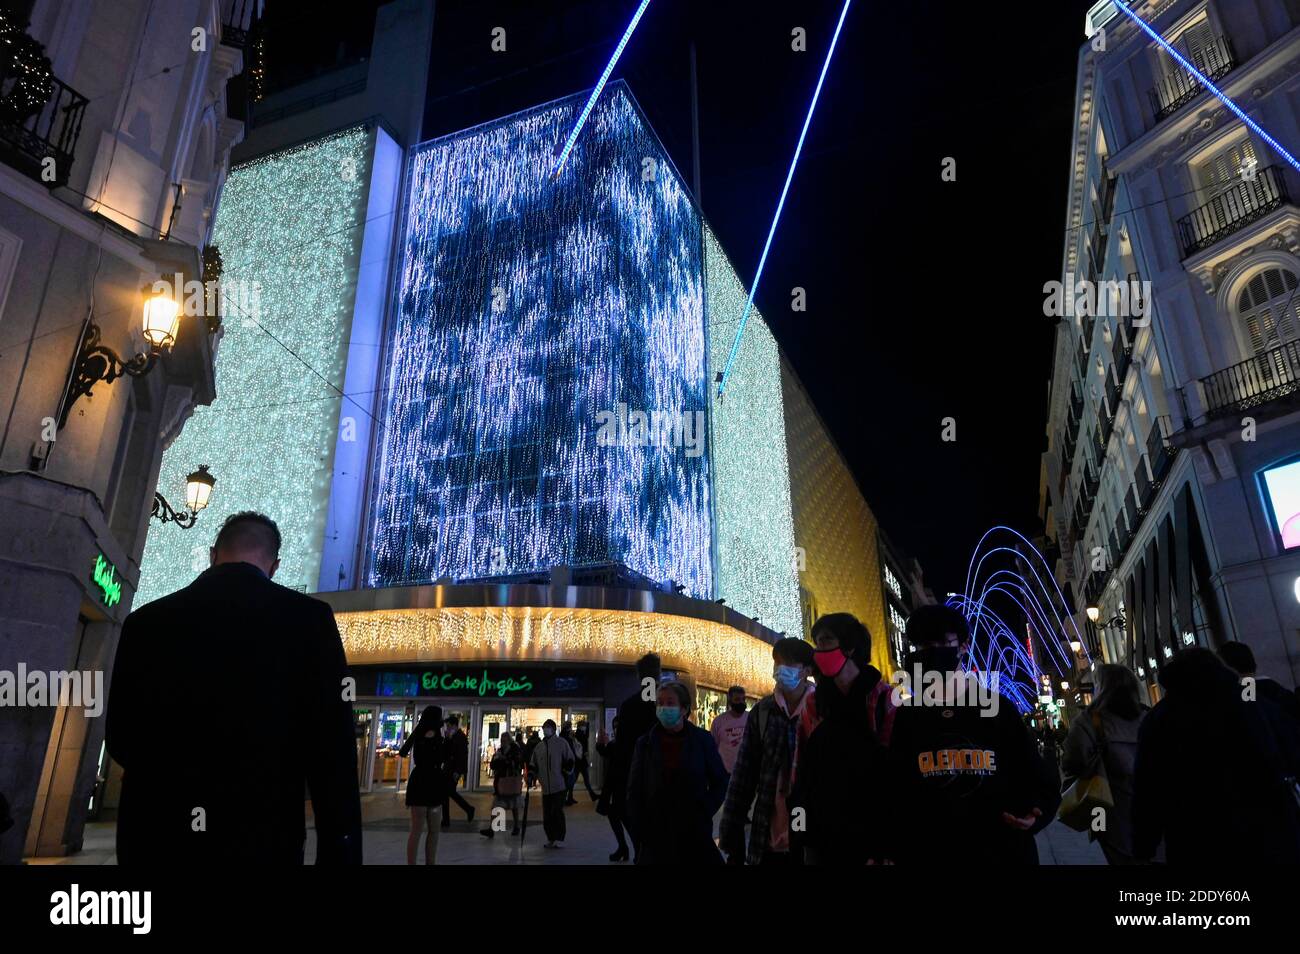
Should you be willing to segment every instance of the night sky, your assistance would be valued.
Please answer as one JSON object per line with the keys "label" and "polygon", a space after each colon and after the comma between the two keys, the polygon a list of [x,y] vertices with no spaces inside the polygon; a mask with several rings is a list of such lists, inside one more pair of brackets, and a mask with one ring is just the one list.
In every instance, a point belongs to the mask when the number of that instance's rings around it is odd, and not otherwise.
{"label": "night sky", "polygon": [[[808,389],[889,537],[919,560],[936,595],[962,588],[972,546],[996,522],[1037,533],[1037,482],[1044,435],[1053,326],[1042,314],[1043,283],[1059,277],[1069,170],[1074,78],[1088,0],[1009,8],[951,1],[888,4],[852,3],[756,300]],[[653,0],[614,75],[626,80],[687,183],[692,179],[689,44],[694,37],[698,57],[702,208],[747,283],[753,275],[841,1]],[[441,135],[592,86],[636,6],[636,0],[439,0],[424,138]],[[342,18],[299,15],[290,0],[269,0],[268,71],[273,85],[364,46],[375,0],[357,3]],[[800,25],[808,32],[808,52],[791,51],[791,30]],[[791,288],[806,288],[808,311],[791,312]],[[941,160],[956,157],[957,182],[940,182]],[[491,30],[507,29],[507,53],[491,52]],[[941,441],[941,419],[957,418],[957,442]]]}

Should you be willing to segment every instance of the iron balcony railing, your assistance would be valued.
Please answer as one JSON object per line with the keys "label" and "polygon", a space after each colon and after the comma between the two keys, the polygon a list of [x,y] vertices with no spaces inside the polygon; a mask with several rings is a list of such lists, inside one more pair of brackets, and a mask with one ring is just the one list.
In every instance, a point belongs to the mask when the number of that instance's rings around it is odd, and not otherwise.
{"label": "iron balcony railing", "polygon": [[1213,417],[1258,407],[1300,391],[1300,341],[1292,341],[1222,370],[1202,379],[1208,416]]}
{"label": "iron balcony railing", "polygon": [[262,0],[226,0],[229,7],[222,26],[221,43],[246,51],[249,47],[252,29],[257,19]]}
{"label": "iron balcony railing", "polygon": [[1112,347],[1112,359],[1116,381],[1121,391],[1132,359],[1132,346],[1126,342],[1122,333],[1118,327]]}
{"label": "iron balcony railing", "polygon": [[0,80],[0,153],[9,164],[50,187],[67,185],[88,99],[54,76],[47,77],[48,93],[43,103],[32,102],[29,86],[20,96],[15,88],[19,82],[16,72],[0,53],[3,76]]}
{"label": "iron balcony railing", "polygon": [[1152,481],[1148,474],[1146,458],[1144,454],[1139,457],[1135,473],[1136,489],[1140,512],[1145,515],[1149,510],[1155,495],[1159,488],[1159,484]]}
{"label": "iron balcony railing", "polygon": [[1169,416],[1161,416],[1154,421],[1147,438],[1147,455],[1156,488],[1161,484],[1171,468],[1176,450],[1169,441],[1169,436],[1173,432]]}
{"label": "iron balcony railing", "polygon": [[[1185,69],[1177,67],[1148,92],[1157,124],[1198,97],[1204,90],[1200,81]],[[1210,80],[1216,80],[1230,72],[1237,65],[1231,42],[1227,37],[1216,37],[1214,41],[1187,58]]]}
{"label": "iron balcony railing", "polygon": [[1178,225],[1184,258],[1210,247],[1285,204],[1291,202],[1282,168],[1278,166],[1269,166],[1255,172],[1252,179],[1243,178],[1231,184],[1220,194],[1178,221]]}

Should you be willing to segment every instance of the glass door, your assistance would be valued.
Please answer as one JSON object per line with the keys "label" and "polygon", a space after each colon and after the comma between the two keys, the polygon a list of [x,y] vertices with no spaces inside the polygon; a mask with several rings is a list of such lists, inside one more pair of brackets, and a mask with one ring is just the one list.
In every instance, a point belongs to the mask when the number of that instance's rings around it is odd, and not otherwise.
{"label": "glass door", "polygon": [[354,738],[356,753],[358,779],[360,791],[364,793],[371,791],[372,785],[373,742],[372,738],[374,715],[374,709],[368,706],[358,706],[353,709],[354,723]]}
{"label": "glass door", "polygon": [[473,742],[469,737],[472,730],[471,712],[469,707],[455,708],[444,705],[443,712],[444,721],[449,718],[456,717],[458,730],[465,733],[467,745],[471,746],[468,761],[467,771],[468,779],[464,774],[458,778],[457,789],[464,792],[471,783],[469,780],[475,771],[474,756],[472,749]]}
{"label": "glass door", "polygon": [[404,759],[398,755],[399,751],[413,727],[413,706],[403,704],[399,706],[387,706],[379,708],[373,732],[374,740],[372,752],[371,790],[377,789],[398,792],[409,775],[410,765],[409,753]]}
{"label": "glass door", "polygon": [[[593,750],[602,725],[599,709],[595,706],[577,705],[564,708],[563,720],[572,725],[575,733],[582,743],[592,786],[598,790],[600,786],[601,760]],[[577,785],[583,785],[580,778]]]}
{"label": "glass door", "polygon": [[504,707],[498,708],[491,708],[480,706],[478,710],[478,725],[476,758],[472,760],[471,769],[476,773],[473,785],[476,789],[490,789],[492,784],[490,765],[501,743],[502,734],[511,731],[507,711]]}

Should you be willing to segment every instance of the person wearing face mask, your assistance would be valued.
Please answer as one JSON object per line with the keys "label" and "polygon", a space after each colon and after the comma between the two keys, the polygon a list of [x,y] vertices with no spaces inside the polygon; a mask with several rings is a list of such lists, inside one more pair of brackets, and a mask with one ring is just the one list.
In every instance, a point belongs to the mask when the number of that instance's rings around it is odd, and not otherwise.
{"label": "person wearing face mask", "polygon": [[813,626],[816,712],[819,720],[800,749],[790,802],[803,813],[803,855],[805,864],[862,864],[892,862],[894,855],[896,777],[887,747],[895,716],[890,685],[870,663],[872,639],[866,627],[850,614],[838,613],[820,617]]}
{"label": "person wearing face mask", "polygon": [[[1033,865],[1039,863],[1034,835],[1052,821],[1060,801],[1057,778],[1049,771],[1015,706],[1009,699],[995,694],[971,697],[957,693],[930,701],[913,686],[913,697],[898,710],[890,745],[901,775],[904,838],[900,839],[900,863],[927,864]],[[905,671],[911,676],[919,664],[923,673],[941,673],[947,681],[963,669],[970,640],[969,626],[960,611],[944,604],[918,607],[906,621],[906,638],[916,649],[906,658]]]}
{"label": "person wearing face mask", "polygon": [[732,686],[728,691],[728,709],[715,717],[710,729],[724,766],[729,775],[733,772],[737,755],[748,717],[745,700],[745,689],[741,686]]}
{"label": "person wearing face mask", "polygon": [[[817,723],[816,707],[810,679],[814,670],[813,649],[805,640],[789,637],[778,640],[773,648],[775,691],[759,700],[749,713],[730,779],[719,830],[722,849],[730,864],[796,864],[801,861],[798,845],[791,845],[788,801],[799,749]],[[753,820],[746,852],[745,833],[746,815],[753,804]]]}
{"label": "person wearing face mask", "polygon": [[561,848],[566,835],[566,822],[564,812],[564,804],[567,790],[566,779],[575,764],[575,755],[567,740],[557,734],[555,720],[547,719],[543,725],[543,739],[534,749],[531,760],[532,768],[541,785],[543,808],[543,826],[547,841],[544,846],[549,849]]}
{"label": "person wearing face mask", "polygon": [[689,722],[693,696],[686,685],[675,681],[659,687],[656,709],[657,724],[636,742],[627,785],[627,811],[636,845],[636,864],[722,864],[722,857],[713,841],[713,817],[725,799],[728,777],[710,733]]}

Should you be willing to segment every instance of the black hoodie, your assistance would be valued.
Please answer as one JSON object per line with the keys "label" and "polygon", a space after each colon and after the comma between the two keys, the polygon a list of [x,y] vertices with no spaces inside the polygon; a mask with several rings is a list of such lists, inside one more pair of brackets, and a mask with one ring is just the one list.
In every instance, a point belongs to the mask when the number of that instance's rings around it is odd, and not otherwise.
{"label": "black hoodie", "polygon": [[[1052,821],[1060,801],[1058,780],[1039,756],[1036,745],[1012,701],[999,696],[996,712],[974,706],[907,705],[900,707],[895,718],[890,748],[902,774],[904,815],[899,863],[972,867],[978,865],[1034,865],[1039,863],[1034,835]],[[1037,808],[1042,814],[1030,830],[1019,829],[1002,820],[1003,811],[1022,818]]]}
{"label": "black hoodie", "polygon": [[1296,773],[1295,730],[1275,706],[1266,700],[1244,702],[1236,676],[1207,649],[1189,649],[1176,654],[1159,675],[1165,695],[1144,720],[1139,733],[1134,799],[1135,849],[1139,858],[1151,858],[1163,838],[1170,864],[1203,863],[1240,864],[1300,862],[1300,812],[1286,778]]}

